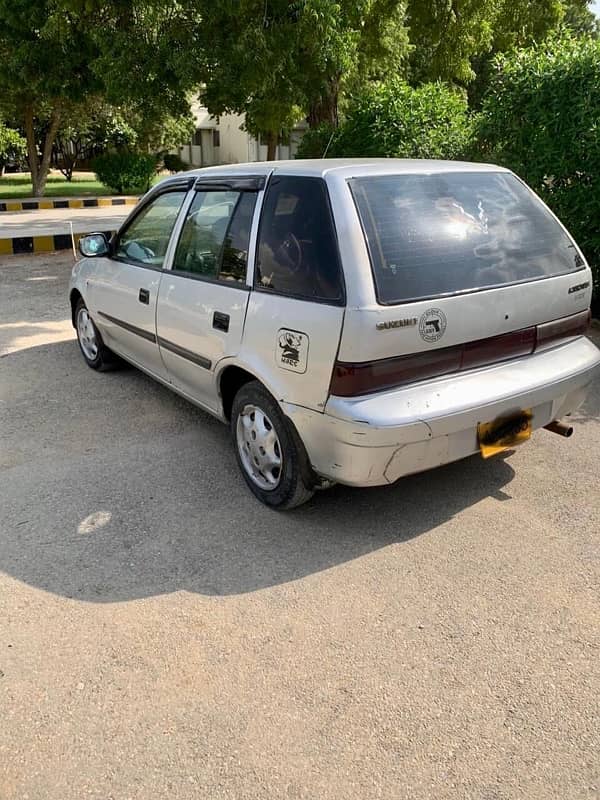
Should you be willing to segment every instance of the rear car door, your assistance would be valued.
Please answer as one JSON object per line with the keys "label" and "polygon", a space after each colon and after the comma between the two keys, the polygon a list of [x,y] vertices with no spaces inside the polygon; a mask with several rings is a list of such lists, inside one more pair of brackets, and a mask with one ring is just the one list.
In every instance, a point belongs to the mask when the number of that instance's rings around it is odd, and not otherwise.
{"label": "rear car door", "polygon": [[171,269],[165,272],[160,286],[157,314],[157,334],[161,353],[172,383],[182,392],[208,408],[217,411],[218,402],[214,380],[214,370],[219,361],[238,352],[242,336],[249,292],[246,277],[250,236],[258,194],[264,182],[263,178],[246,177],[241,179],[222,179],[217,183],[206,180],[197,184],[194,198],[188,208],[175,251]]}
{"label": "rear car door", "polygon": [[167,372],[161,359],[156,338],[155,321],[156,307],[163,268],[173,228],[186,195],[186,188],[180,186],[168,189],[149,199],[119,232],[113,244],[112,256],[101,259],[88,285],[86,301],[107,345],[131,361],[163,379],[167,379]]}
{"label": "rear car door", "polygon": [[270,179],[261,213],[253,289],[248,307],[241,358],[245,366],[262,379],[275,398],[317,410],[323,410],[328,396],[332,370],[339,344],[345,309],[345,292],[336,234],[327,188],[321,177],[274,174]]}

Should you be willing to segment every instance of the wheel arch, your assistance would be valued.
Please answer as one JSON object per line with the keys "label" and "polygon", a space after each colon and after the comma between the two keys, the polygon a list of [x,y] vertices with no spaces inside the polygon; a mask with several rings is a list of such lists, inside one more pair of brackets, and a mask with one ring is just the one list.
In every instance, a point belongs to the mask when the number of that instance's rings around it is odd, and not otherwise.
{"label": "wheel arch", "polygon": [[217,378],[217,383],[222,405],[223,415],[226,420],[230,422],[233,403],[236,394],[243,385],[252,381],[259,381],[263,386],[264,384],[257,376],[246,369],[236,364],[229,364],[222,369]]}
{"label": "wheel arch", "polygon": [[75,319],[77,305],[82,296],[77,288],[73,288],[71,291],[69,296],[71,308],[71,318],[72,324],[75,329],[76,326],[76,317]]}

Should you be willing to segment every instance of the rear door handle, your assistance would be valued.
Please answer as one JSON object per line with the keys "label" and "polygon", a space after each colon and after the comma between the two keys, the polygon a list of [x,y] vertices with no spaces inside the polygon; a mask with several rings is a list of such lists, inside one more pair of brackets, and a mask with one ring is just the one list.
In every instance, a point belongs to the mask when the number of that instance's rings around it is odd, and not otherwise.
{"label": "rear door handle", "polygon": [[226,332],[229,330],[230,316],[227,314],[217,311],[215,311],[213,317],[213,328],[219,330]]}
{"label": "rear door handle", "polygon": [[144,304],[149,305],[150,293],[148,289],[146,289],[140,288],[138,298],[140,302]]}

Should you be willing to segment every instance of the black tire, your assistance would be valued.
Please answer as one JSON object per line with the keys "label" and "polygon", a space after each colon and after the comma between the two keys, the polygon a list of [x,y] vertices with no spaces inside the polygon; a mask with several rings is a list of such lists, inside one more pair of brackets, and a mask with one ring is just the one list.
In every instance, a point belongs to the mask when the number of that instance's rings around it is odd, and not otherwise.
{"label": "black tire", "polygon": [[[81,297],[77,303],[75,313],[75,325],[79,347],[86,363],[89,367],[97,371],[106,371],[114,369],[120,365],[120,358],[108,348],[104,343],[99,331],[93,322],[84,301]],[[85,350],[80,337],[79,317],[82,310],[88,313],[89,319],[94,331],[97,347],[97,352],[95,358],[91,358]]]}
{"label": "black tire", "polygon": [[[275,400],[259,381],[251,381],[240,388],[233,401],[231,419],[231,433],[238,466],[248,486],[255,496],[267,506],[281,510],[288,510],[303,504],[313,496],[317,480],[312,470],[304,447],[294,427],[286,418]],[[237,435],[238,423],[241,413],[249,406],[255,406],[267,416],[276,434],[281,453],[281,469],[277,486],[272,489],[261,488],[250,475],[241,455]]]}

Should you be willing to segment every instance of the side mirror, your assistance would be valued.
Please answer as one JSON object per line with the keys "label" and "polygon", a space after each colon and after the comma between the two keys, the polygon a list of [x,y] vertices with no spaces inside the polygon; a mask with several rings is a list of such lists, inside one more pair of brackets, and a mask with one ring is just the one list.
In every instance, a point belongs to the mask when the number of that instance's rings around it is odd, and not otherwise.
{"label": "side mirror", "polygon": [[109,243],[106,237],[103,233],[93,233],[80,238],[78,245],[80,253],[85,257],[98,257],[108,255],[110,251]]}

